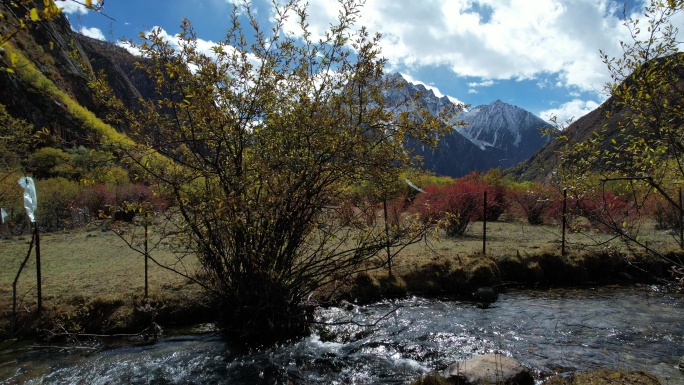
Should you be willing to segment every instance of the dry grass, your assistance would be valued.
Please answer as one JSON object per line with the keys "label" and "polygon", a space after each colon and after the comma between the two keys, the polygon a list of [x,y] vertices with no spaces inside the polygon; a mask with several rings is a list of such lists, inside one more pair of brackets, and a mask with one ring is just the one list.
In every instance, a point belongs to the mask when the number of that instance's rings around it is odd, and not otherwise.
{"label": "dry grass", "polygon": [[[40,235],[43,305],[47,313],[58,314],[67,318],[81,313],[95,304],[118,304],[128,308],[128,314],[144,298],[144,256],[129,248],[125,242],[112,231],[104,231],[100,225],[92,224],[88,228]],[[12,306],[12,284],[23,260],[29,250],[31,239],[30,235],[0,240],[0,258],[3,267],[0,273],[0,319],[4,329],[9,323]],[[158,302],[180,302],[197,295],[199,289],[180,276],[149,262],[149,297]],[[18,309],[21,315],[37,309],[35,248],[19,279],[17,287]],[[150,252],[151,256],[161,263],[181,268],[173,254],[163,248]],[[196,267],[193,261],[185,261],[189,273]]]}
{"label": "dry grass", "polygon": [[[532,226],[523,222],[512,221],[508,222],[487,222],[487,232],[486,253],[488,257],[495,260],[512,256],[524,258],[545,253],[561,255],[562,234],[560,226],[554,225]],[[472,223],[464,237],[454,239],[439,237],[411,246],[402,252],[393,263],[399,273],[432,263],[449,260],[467,267],[482,261],[483,238],[483,222]],[[592,253],[612,251],[630,254],[629,246],[623,241],[608,234],[593,232],[574,233],[567,231],[566,236],[566,254],[572,257],[586,253]],[[669,232],[652,230],[653,226],[649,224],[644,227],[643,233],[640,237],[652,247],[663,252],[677,249],[677,240]],[[639,252],[644,250],[634,248]]]}
{"label": "dry grass", "polygon": [[[469,293],[474,285],[487,284],[498,279],[506,279],[506,269],[517,269],[515,277],[532,281],[540,277],[548,281],[564,276],[574,277],[568,269],[586,278],[590,270],[612,269],[614,265],[605,266],[600,253],[591,266],[586,264],[587,258],[579,255],[593,251],[605,253],[605,249],[626,250],[624,244],[603,234],[568,234],[568,257],[558,261],[555,256],[560,255],[560,228],[553,226],[531,226],[517,222],[488,223],[487,257],[482,257],[482,223],[474,223],[465,236],[457,239],[435,239],[412,245],[400,253],[393,261],[397,282],[386,280],[384,269],[376,271],[370,279],[371,293],[382,295],[399,295],[408,291],[430,295]],[[136,307],[143,303],[144,285],[144,257],[132,249],[112,231],[103,231],[102,224],[94,223],[82,229],[46,234],[41,234],[42,286],[44,307],[47,313],[62,320],[72,317],[90,319],[93,312],[99,311],[111,318],[116,313],[119,320],[109,321],[110,330],[118,325],[120,329],[130,328]],[[197,312],[199,288],[185,278],[150,263],[149,270],[149,301],[178,317],[178,306],[190,323]],[[12,283],[21,263],[28,251],[31,236],[22,236],[0,240],[0,310],[0,329],[8,330],[12,306]],[[20,315],[27,315],[36,310],[35,250],[19,280],[18,293]],[[181,266],[168,248],[162,247],[151,252],[152,256],[165,265],[172,265],[193,275],[197,265],[194,259],[186,258]],[[652,231],[645,239],[662,249],[675,249],[676,240],[669,235]],[[92,329],[102,328],[101,324],[93,323]],[[583,259],[583,265],[574,261]]]}

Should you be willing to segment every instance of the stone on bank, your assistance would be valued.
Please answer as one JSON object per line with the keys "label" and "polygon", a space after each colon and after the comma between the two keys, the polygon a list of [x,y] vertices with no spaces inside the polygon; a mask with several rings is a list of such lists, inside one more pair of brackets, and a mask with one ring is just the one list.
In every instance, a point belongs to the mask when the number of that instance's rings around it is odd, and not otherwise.
{"label": "stone on bank", "polygon": [[533,377],[530,371],[514,359],[498,354],[486,354],[452,364],[442,374],[454,384],[473,385],[500,384],[533,385],[534,381]]}

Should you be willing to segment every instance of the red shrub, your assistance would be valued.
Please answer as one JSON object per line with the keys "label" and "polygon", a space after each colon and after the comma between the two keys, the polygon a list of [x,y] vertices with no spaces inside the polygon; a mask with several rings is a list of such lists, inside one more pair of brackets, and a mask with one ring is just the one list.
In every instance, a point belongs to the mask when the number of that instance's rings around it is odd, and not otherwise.
{"label": "red shrub", "polygon": [[681,214],[679,209],[660,195],[653,195],[646,203],[645,210],[655,222],[655,230],[679,230],[681,223],[680,224]]}
{"label": "red shrub", "polygon": [[82,208],[86,209],[92,214],[104,215],[109,216],[119,211],[128,211],[131,206],[138,206],[145,205],[153,211],[164,211],[168,206],[168,201],[162,196],[155,194],[148,186],[131,184],[117,185],[98,184],[90,186],[84,187],[81,191],[77,199],[77,205]]}
{"label": "red shrub", "polygon": [[76,205],[81,208],[86,209],[92,214],[102,213],[103,214],[107,212],[109,208],[116,205],[116,197],[110,186],[103,184],[97,184],[95,185],[87,186],[82,189],[78,196]]}
{"label": "red shrub", "polygon": [[631,212],[633,211],[630,203],[624,195],[621,196],[609,191],[595,196],[585,195],[574,201],[574,208],[578,214],[586,218],[594,228],[606,232],[614,232],[622,229],[624,222],[631,222]]}
{"label": "red shrub", "polygon": [[[498,186],[489,186],[485,184],[481,186],[483,192],[486,188],[487,194],[487,211],[486,215],[487,221],[497,221],[503,213],[504,214],[507,210],[509,206],[507,197],[509,192],[504,187]],[[482,214],[476,219],[482,220]]]}
{"label": "red shrub", "polygon": [[145,208],[154,212],[164,211],[168,206],[168,201],[163,196],[155,194],[153,190],[149,187],[144,185],[131,184],[117,185],[114,189],[117,207],[123,208],[124,210],[131,206],[145,206]]}
{"label": "red shrub", "polygon": [[414,208],[424,221],[434,223],[442,226],[448,236],[458,236],[464,234],[470,222],[482,216],[483,200],[483,184],[462,179],[448,185],[429,186],[424,189],[425,193],[418,196],[414,203]]}
{"label": "red shrub", "polygon": [[535,183],[527,183],[519,186],[512,190],[510,194],[511,199],[515,204],[529,224],[534,225],[541,225],[553,218],[559,218],[562,213],[562,198],[556,190],[550,187]]}
{"label": "red shrub", "polygon": [[[508,191],[504,186],[499,176],[495,176],[501,172],[496,169],[493,169],[484,174],[474,171],[467,175],[461,178],[462,182],[472,185],[481,191],[480,196],[480,207],[482,207],[484,200],[483,196],[485,191],[487,192],[487,206],[486,219],[489,221],[497,221],[503,213],[508,209],[509,205],[507,197]],[[475,220],[484,220],[482,208],[476,215]]]}

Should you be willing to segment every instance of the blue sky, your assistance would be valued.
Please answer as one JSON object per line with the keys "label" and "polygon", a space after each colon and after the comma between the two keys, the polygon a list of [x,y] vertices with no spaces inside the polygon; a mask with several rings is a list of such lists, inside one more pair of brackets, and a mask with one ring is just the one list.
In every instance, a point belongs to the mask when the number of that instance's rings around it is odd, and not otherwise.
{"label": "blue sky", "polygon": [[[490,103],[498,99],[523,108],[545,119],[554,114],[560,120],[578,118],[597,107],[607,96],[603,89],[610,76],[598,53],[601,49],[614,56],[620,55],[619,40],[630,40],[620,20],[625,2],[610,0],[367,0],[359,24],[383,34],[382,51],[388,62],[388,72],[401,72],[408,80],[431,87],[438,93],[473,106]],[[208,42],[217,42],[224,36],[233,4],[242,0],[167,0],[163,1],[107,0],[102,10],[109,18],[88,10],[72,1],[59,1],[70,21],[73,29],[95,38],[112,41],[137,37],[142,32],[158,26],[171,36],[178,33],[181,20],[185,17],[191,21],[199,38]],[[309,22],[314,33],[323,31],[337,17],[338,0],[309,0]],[[273,10],[270,0],[252,0],[258,16],[266,24]],[[630,0],[627,4],[627,12],[637,17],[642,13],[643,3],[639,0]]]}

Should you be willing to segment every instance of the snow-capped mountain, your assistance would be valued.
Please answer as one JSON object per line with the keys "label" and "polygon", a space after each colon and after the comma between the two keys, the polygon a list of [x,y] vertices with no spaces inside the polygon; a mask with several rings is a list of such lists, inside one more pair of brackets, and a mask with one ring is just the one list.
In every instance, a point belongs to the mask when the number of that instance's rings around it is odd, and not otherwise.
{"label": "snow-capped mountain", "polygon": [[431,89],[427,89],[423,84],[414,84],[407,81],[398,73],[387,75],[387,77],[391,84],[402,84],[405,86],[387,90],[384,95],[386,99],[390,101],[390,105],[392,101],[399,101],[413,98],[416,93],[422,93],[422,101],[424,105],[434,116],[438,115],[439,111],[453,104],[447,96],[439,97]]}
{"label": "snow-capped mountain", "polygon": [[[497,100],[491,104],[478,106],[458,115],[455,121],[465,121],[469,125],[457,127],[442,139],[437,149],[433,150],[419,145],[414,145],[413,150],[424,159],[423,168],[441,175],[460,177],[475,170],[484,172],[491,168],[507,168],[527,159],[546,143],[547,138],[542,137],[540,129],[550,125],[540,118],[521,108]],[[392,90],[385,95],[390,101],[413,95],[417,92],[423,92],[422,97],[424,105],[435,115],[443,108],[453,103],[448,97],[437,97],[433,91],[426,88],[422,85],[405,82],[405,86]],[[402,79],[400,74],[392,74],[393,79]]]}
{"label": "snow-capped mountain", "polygon": [[527,159],[547,142],[548,137],[543,137],[541,133],[542,129],[551,127],[549,123],[521,108],[496,100],[490,104],[478,106],[460,115],[458,119],[465,121],[469,125],[457,127],[457,131],[485,152],[489,148],[495,148],[502,151],[507,158],[501,159],[503,167],[509,167]]}

